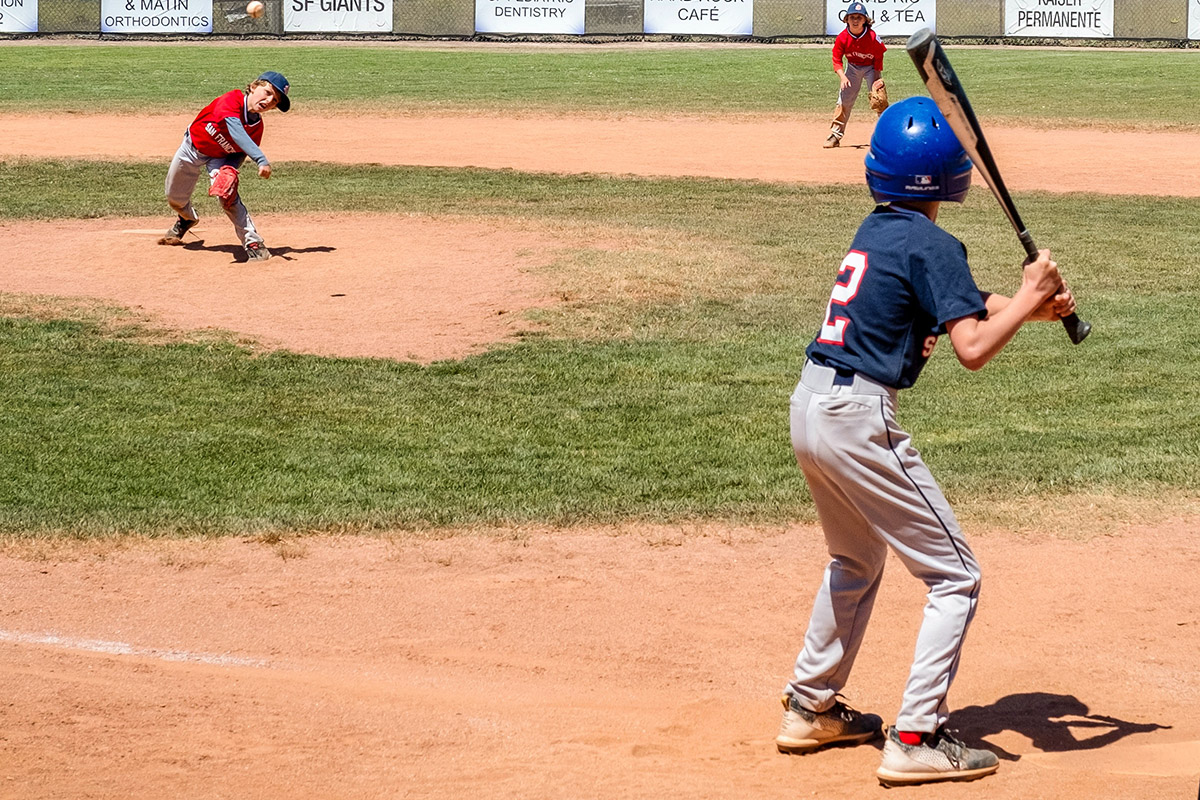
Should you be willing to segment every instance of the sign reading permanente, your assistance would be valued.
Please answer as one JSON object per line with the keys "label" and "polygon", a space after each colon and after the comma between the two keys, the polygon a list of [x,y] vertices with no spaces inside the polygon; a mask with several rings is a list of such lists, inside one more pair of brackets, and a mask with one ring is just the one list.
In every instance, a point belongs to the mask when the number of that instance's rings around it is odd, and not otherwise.
{"label": "sign reading permanente", "polygon": [[1113,38],[1113,0],[1005,0],[1005,34],[1012,36],[1040,36],[1072,38]]}

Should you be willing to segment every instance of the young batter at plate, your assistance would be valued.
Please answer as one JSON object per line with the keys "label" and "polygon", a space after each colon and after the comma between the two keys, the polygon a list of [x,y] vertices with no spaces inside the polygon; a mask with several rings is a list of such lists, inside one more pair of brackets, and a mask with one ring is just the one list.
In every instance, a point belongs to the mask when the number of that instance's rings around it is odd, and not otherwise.
{"label": "young batter at plate", "polygon": [[875,33],[865,5],[857,1],[851,2],[843,14],[847,27],[836,37],[832,51],[832,60],[835,72],[839,79],[839,92],[830,132],[824,144],[824,148],[834,148],[840,145],[853,106],[864,83],[873,91],[883,91],[884,83],[882,78],[883,58],[886,48]]}
{"label": "young batter at plate", "polygon": [[861,224],[840,267],[822,324],[806,351],[807,360],[790,409],[792,445],[814,500],[831,557],[815,601],[804,642],[783,697],[785,711],[776,743],[780,752],[803,753],[831,744],[864,742],[881,735],[881,718],[854,710],[840,700],[865,633],[890,548],[909,571],[928,586],[928,594],[914,658],[896,722],[888,730],[877,778],[886,785],[979,778],[998,769],[997,757],[989,751],[969,748],[947,731],[947,697],[980,588],[980,569],[942,492],[896,418],[898,392],[914,384],[940,336],[947,333],[957,359],[971,371],[985,366],[1029,320],[1056,320],[1074,311],[1074,300],[1046,249],[1024,265],[1022,284],[1012,297],[979,291],[971,274],[963,244],[935,224],[942,201],[963,202],[970,183],[972,164],[933,101],[916,96],[892,105],[879,117],[866,160],[866,181],[878,206]]}
{"label": "young batter at plate", "polygon": [[250,261],[263,261],[271,256],[238,193],[238,169],[248,156],[256,163],[259,177],[269,179],[272,172],[271,164],[260,147],[264,130],[262,114],[274,107],[285,113],[290,107],[288,80],[278,72],[267,71],[242,90],[233,90],[218,97],[201,110],[186,132],[168,170],[164,187],[168,203],[178,216],[178,220],[158,243],[170,245],[182,245],[184,236],[199,220],[190,200],[202,171],[207,172],[211,184],[210,194],[218,196],[226,214],[232,223]]}

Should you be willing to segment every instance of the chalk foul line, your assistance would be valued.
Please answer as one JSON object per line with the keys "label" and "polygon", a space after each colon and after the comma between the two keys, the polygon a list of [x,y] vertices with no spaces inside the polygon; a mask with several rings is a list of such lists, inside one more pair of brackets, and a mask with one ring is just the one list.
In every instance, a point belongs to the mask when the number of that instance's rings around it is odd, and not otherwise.
{"label": "chalk foul line", "polygon": [[111,655],[133,656],[171,662],[179,662],[231,667],[247,667],[264,668],[269,666],[267,661],[245,658],[223,654],[213,654],[167,649],[141,647],[127,643],[71,637],[50,633],[34,634],[0,630],[0,642],[24,645],[37,645]]}

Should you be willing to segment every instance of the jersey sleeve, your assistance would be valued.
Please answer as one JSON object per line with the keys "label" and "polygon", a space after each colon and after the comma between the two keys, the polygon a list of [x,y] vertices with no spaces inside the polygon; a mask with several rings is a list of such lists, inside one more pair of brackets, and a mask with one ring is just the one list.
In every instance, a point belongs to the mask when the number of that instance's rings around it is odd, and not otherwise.
{"label": "jersey sleeve", "polygon": [[874,69],[878,72],[882,72],[883,66],[883,56],[887,49],[886,47],[878,37],[873,29],[871,34],[874,44]]}
{"label": "jersey sleeve", "polygon": [[226,117],[225,123],[232,139],[239,149],[260,166],[268,165],[269,161],[261,149],[254,141],[244,127],[240,118],[236,117]]}
{"label": "jersey sleeve", "polygon": [[846,32],[842,31],[836,38],[832,50],[832,58],[833,68],[835,72],[843,68],[843,63],[846,46]]}
{"label": "jersey sleeve", "polygon": [[914,287],[920,303],[937,322],[939,334],[945,333],[947,323],[964,317],[975,316],[981,319],[987,314],[983,296],[976,284],[970,270],[964,245],[951,235],[934,227],[938,234],[926,239],[924,245],[913,253]]}

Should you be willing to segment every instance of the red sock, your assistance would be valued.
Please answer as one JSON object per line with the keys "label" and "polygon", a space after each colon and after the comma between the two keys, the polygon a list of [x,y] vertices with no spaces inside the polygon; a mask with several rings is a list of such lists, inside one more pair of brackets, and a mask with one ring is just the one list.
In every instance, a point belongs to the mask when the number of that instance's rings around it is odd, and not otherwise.
{"label": "red sock", "polygon": [[898,736],[901,742],[907,745],[919,745],[923,742],[924,734],[919,732],[899,731]]}

